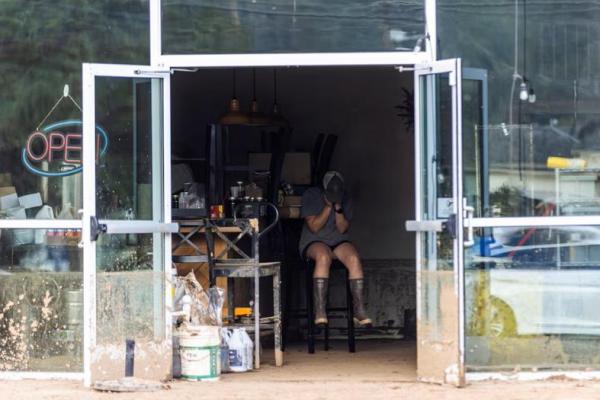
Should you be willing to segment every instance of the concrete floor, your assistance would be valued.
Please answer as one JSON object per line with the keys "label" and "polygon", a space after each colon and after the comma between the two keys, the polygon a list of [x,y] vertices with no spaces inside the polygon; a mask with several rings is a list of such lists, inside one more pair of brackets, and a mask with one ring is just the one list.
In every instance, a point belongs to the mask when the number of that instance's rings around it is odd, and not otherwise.
{"label": "concrete floor", "polygon": [[81,383],[53,381],[26,381],[0,382],[0,399],[21,399],[25,400],[42,399],[79,400],[100,399],[138,400],[257,399],[290,400],[303,399],[334,399],[338,400],[407,398],[423,400],[452,399],[468,400],[493,399],[503,400],[516,399],[521,400],[587,399],[599,399],[600,382],[576,382],[564,380],[554,380],[550,382],[522,383],[510,383],[488,382],[473,384],[462,390],[453,387],[417,383],[415,372],[415,343],[400,341],[377,342],[360,340],[357,344],[358,353],[351,354],[346,351],[345,342],[334,342],[329,352],[319,351],[313,355],[307,355],[304,346],[293,346],[286,351],[285,366],[279,369],[271,364],[269,350],[264,351],[265,364],[261,370],[242,374],[226,374],[216,383],[174,381],[169,384],[170,389],[152,393],[125,393],[117,394],[93,392],[84,388]]}

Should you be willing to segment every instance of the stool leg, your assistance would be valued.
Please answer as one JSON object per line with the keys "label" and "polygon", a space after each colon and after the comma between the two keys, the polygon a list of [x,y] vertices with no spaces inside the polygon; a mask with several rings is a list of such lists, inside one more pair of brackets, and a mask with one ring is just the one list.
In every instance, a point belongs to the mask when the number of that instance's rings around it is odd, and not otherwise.
{"label": "stool leg", "polygon": [[324,349],[325,351],[329,351],[329,324],[327,324],[324,329]]}
{"label": "stool leg", "polygon": [[258,369],[260,368],[260,303],[259,270],[257,266],[255,266],[254,287],[254,305],[255,339],[255,346],[254,350],[255,360],[255,368]]}
{"label": "stool leg", "polygon": [[306,285],[305,283],[306,291],[306,300],[307,322],[307,336],[308,350],[309,354],[314,354],[315,350],[314,325],[314,319],[313,288],[312,269],[307,265],[306,272]]}
{"label": "stool leg", "polygon": [[280,306],[280,273],[278,269],[277,271],[273,276],[273,290],[274,324],[274,340],[275,364],[279,367],[283,365],[283,360],[282,339],[281,335],[282,331],[282,318]]}
{"label": "stool leg", "polygon": [[227,319],[229,323],[234,323],[235,317],[234,310],[235,306],[234,301],[235,297],[234,290],[234,279],[232,278],[227,278],[227,313],[228,311]]}
{"label": "stool leg", "polygon": [[350,353],[354,353],[356,351],[355,346],[355,335],[354,320],[353,301],[350,286],[348,279],[346,279],[346,292],[347,314],[348,338],[348,349]]}

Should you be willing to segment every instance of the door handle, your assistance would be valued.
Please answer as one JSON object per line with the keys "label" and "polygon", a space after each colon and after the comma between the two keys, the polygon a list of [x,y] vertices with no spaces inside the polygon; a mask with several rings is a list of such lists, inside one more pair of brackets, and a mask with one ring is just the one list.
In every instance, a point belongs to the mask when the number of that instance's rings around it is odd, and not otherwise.
{"label": "door handle", "polygon": [[467,230],[467,240],[464,241],[464,247],[470,247],[475,244],[474,240],[473,223],[474,207],[465,205],[463,208]]}
{"label": "door handle", "polygon": [[443,232],[444,228],[445,221],[441,220],[427,220],[423,221],[409,220],[405,222],[405,227],[406,231],[413,232]]}

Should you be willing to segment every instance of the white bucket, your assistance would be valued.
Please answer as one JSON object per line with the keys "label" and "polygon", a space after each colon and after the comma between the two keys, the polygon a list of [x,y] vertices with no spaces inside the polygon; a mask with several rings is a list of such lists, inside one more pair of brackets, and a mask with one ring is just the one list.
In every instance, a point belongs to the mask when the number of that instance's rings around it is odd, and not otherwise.
{"label": "white bucket", "polygon": [[180,337],[181,375],[182,379],[192,380],[213,381],[218,380],[221,372],[220,363],[220,328],[215,326],[202,326],[195,330],[198,334]]}

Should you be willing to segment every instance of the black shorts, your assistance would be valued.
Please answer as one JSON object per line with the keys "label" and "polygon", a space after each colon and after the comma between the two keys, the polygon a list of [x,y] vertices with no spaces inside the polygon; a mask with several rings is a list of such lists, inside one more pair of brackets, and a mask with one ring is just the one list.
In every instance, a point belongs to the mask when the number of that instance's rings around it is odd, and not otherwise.
{"label": "black shorts", "polygon": [[307,251],[312,244],[317,243],[322,243],[327,246],[333,251],[339,246],[345,243],[350,243],[350,241],[346,240],[344,240],[334,245],[328,245],[325,243],[321,241],[314,241],[310,242],[306,245],[302,251],[302,259],[304,260],[308,260]]}

